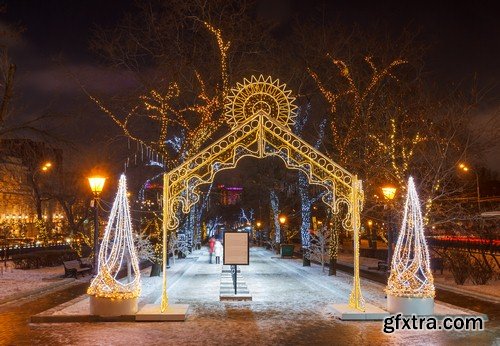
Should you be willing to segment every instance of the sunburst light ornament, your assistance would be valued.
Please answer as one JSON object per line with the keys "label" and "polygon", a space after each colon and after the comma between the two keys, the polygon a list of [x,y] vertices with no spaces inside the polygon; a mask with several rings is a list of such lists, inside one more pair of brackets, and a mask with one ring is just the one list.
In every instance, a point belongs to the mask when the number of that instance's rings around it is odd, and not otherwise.
{"label": "sunburst light ornament", "polygon": [[261,75],[258,77],[252,76],[249,81],[246,77],[242,83],[237,83],[236,88],[232,88],[227,98],[225,108],[225,115],[229,124],[234,128],[246,120],[262,111],[279,121],[282,124],[290,128],[295,122],[295,111],[297,107],[294,103],[295,98],[291,96],[291,91],[286,89],[286,84],[280,84],[279,80],[274,80],[270,77],[265,77]]}

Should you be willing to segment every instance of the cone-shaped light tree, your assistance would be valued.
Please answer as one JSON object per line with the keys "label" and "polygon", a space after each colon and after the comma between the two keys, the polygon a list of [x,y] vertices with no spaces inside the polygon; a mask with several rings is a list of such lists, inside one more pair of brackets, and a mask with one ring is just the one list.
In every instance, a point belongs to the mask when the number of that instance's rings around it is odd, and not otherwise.
{"label": "cone-shaped light tree", "polygon": [[[127,192],[126,180],[125,175],[121,175],[119,183],[118,191],[114,202],[112,208],[100,248],[98,262],[98,272],[96,277],[92,281],[87,293],[95,297],[115,299],[130,299],[139,297],[141,285],[140,282],[140,272],[134,242]],[[118,282],[117,275],[124,264],[129,264],[131,267],[131,272],[133,279],[126,283]]]}
{"label": "cone-shaped light tree", "polygon": [[424,230],[421,209],[413,178],[410,177],[408,183],[407,194],[402,225],[400,230],[391,265],[391,271],[386,291],[388,295],[407,298],[433,298],[435,294],[432,273],[430,269],[430,261],[429,252],[424,235]]}

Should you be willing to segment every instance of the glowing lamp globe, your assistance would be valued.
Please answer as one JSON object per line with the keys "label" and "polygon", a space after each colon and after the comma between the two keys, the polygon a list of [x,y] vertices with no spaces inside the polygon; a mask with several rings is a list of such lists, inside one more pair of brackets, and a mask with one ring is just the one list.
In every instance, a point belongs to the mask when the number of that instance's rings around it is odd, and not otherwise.
{"label": "glowing lamp globe", "polygon": [[89,177],[88,179],[90,187],[92,191],[95,196],[99,196],[101,193],[103,189],[106,179],[106,178],[98,176],[93,176],[95,177]]}
{"label": "glowing lamp globe", "polygon": [[261,227],[261,222],[258,221],[256,224],[257,227]]}
{"label": "glowing lamp globe", "polygon": [[384,196],[387,200],[393,200],[396,194],[397,188],[391,185],[387,185],[383,187],[382,188],[382,192]]}
{"label": "glowing lamp globe", "polygon": [[280,224],[285,224],[287,219],[286,220],[286,216],[283,215],[279,217],[279,220]]}

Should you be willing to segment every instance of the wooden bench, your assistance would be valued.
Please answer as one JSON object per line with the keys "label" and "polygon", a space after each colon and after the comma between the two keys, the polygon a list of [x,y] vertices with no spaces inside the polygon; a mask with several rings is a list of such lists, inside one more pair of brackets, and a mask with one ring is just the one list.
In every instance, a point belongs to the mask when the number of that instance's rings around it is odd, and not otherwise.
{"label": "wooden bench", "polygon": [[93,264],[89,257],[84,257],[79,259],[81,266],[82,267],[91,268],[91,269],[93,268]]}
{"label": "wooden bench", "polygon": [[65,271],[65,277],[72,276],[76,277],[75,278],[76,280],[78,273],[84,274],[87,272],[91,272],[93,268],[89,267],[82,267],[81,262],[77,260],[74,260],[70,261],[64,261],[63,264]]}
{"label": "wooden bench", "polygon": [[378,261],[378,265],[377,270],[381,270],[386,271],[388,270],[388,266],[386,262],[384,261]]}

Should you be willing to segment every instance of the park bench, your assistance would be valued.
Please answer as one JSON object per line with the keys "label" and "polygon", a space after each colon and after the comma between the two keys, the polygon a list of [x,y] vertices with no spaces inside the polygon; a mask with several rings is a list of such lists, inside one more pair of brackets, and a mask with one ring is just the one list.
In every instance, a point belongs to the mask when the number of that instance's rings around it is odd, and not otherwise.
{"label": "park bench", "polygon": [[388,270],[388,266],[386,262],[384,261],[378,261],[377,271],[378,270],[386,271]]}
{"label": "park bench", "polygon": [[93,268],[82,266],[82,264],[77,260],[73,260],[69,261],[63,261],[63,265],[65,270],[65,277],[72,276],[74,276],[76,280],[78,274],[81,273],[82,275],[86,273],[87,272],[91,272]]}
{"label": "park bench", "polygon": [[81,267],[93,268],[93,264],[89,257],[84,257],[80,258]]}

